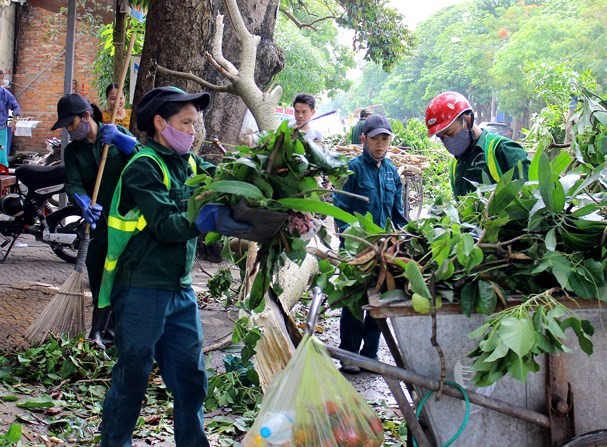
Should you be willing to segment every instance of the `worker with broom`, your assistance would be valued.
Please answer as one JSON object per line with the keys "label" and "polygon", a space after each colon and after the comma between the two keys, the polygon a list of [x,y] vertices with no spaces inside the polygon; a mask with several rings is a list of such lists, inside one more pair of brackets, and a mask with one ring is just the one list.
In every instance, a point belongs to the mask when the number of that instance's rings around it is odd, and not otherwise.
{"label": "worker with broom", "polygon": [[177,447],[209,446],[204,430],[202,406],[207,393],[207,381],[202,348],[203,336],[196,296],[192,288],[190,275],[198,235],[212,230],[228,235],[251,231],[250,225],[232,220],[230,207],[210,204],[202,208],[195,222],[190,222],[186,215],[186,205],[194,189],[184,184],[193,175],[211,173],[213,166],[190,153],[195,134],[194,127],[200,111],[208,106],[210,98],[208,93],[189,94],[175,87],[158,87],[146,93],[139,103],[136,113],[138,129],[147,133],[147,145],[136,154],[124,170],[114,195],[110,211],[109,244],[100,296],[100,306],[111,304],[116,324],[115,341],[119,358],[112,371],[112,384],[103,404],[102,447],[124,447],[132,445],[132,435],[141,409],[154,359],[158,362],[162,378],[174,397],[174,432]]}
{"label": "worker with broom", "polygon": [[[86,260],[87,271],[94,305],[91,329],[89,337],[101,350],[113,340],[113,326],[109,308],[102,309],[98,308],[98,299],[103,271],[103,264],[107,251],[107,219],[113,194],[121,173],[134,150],[137,141],[125,128],[102,124],[101,110],[79,94],[65,94],[57,104],[58,121],[53,125],[52,130],[65,127],[69,133],[71,141],[65,148],[64,157],[66,172],[65,189],[71,202],[80,208],[84,219],[91,225],[91,239]],[[96,205],[91,206],[91,200],[101,156],[102,146],[106,143],[110,145]]]}

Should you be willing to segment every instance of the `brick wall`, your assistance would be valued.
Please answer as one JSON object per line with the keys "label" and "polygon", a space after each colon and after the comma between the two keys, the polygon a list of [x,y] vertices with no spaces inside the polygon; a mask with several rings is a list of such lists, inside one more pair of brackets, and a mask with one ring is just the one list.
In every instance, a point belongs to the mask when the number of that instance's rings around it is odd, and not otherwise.
{"label": "brick wall", "polygon": [[[20,105],[22,117],[43,121],[33,131],[33,137],[14,137],[13,148],[20,151],[29,150],[41,150],[45,148],[44,140],[55,136],[61,139],[61,130],[51,131],[51,126],[56,120],[56,105],[63,92],[63,86],[65,55],[60,57],[31,84],[30,88],[23,90],[23,86],[27,85],[54,59],[65,49],[66,22],[65,17],[41,7],[37,7],[34,1],[29,3],[19,14],[18,33],[16,45],[16,67],[13,81],[19,85],[13,85],[12,94],[19,95],[17,99]],[[77,22],[74,67],[74,79],[79,93],[91,101],[101,105],[93,84],[94,79],[92,71],[94,59],[99,47],[96,37],[85,30]]]}

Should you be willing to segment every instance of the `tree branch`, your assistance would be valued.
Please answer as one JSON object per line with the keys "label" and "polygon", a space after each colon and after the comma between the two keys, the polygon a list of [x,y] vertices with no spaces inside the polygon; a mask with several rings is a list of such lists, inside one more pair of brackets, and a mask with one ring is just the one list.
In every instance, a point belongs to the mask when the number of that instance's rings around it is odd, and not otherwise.
{"label": "tree branch", "polygon": [[317,31],[317,28],[313,25],[322,21],[332,19],[336,19],[339,17],[332,15],[318,18],[309,23],[304,23],[299,20],[293,13],[282,7],[280,7],[280,11],[300,29],[307,28]]}
{"label": "tree branch", "polygon": [[[245,24],[241,14],[236,0],[223,0],[231,23],[234,29],[236,36],[242,43],[243,39],[256,37],[251,34],[248,30]],[[222,35],[223,33],[223,15],[222,17]]]}
{"label": "tree branch", "polygon": [[[217,18],[215,34],[212,41],[212,49],[211,53],[216,63],[222,67],[224,71],[230,74],[229,77],[222,72],[228,79],[233,80],[239,73],[235,66],[224,57],[222,50],[224,26],[224,16],[218,13]],[[213,66],[216,68],[218,67],[207,57]],[[226,0],[226,5],[227,3],[229,0]],[[239,20],[242,20],[241,16]]]}
{"label": "tree branch", "polygon": [[222,66],[218,63],[216,59],[208,52],[205,53],[206,58],[209,62],[218,72],[231,81],[235,80],[235,76],[233,75],[229,72]]}
{"label": "tree branch", "polygon": [[223,92],[233,93],[233,88],[231,83],[222,85],[213,84],[191,73],[182,72],[169,69],[160,65],[156,63],[155,67],[158,72],[163,75],[175,77],[192,81],[200,85],[209,90]]}

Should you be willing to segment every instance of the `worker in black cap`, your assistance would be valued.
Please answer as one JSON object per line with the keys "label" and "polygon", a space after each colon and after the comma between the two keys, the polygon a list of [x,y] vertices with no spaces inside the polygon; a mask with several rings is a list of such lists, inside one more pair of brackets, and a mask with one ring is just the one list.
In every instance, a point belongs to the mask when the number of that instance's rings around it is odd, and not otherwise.
{"label": "worker in black cap", "polygon": [[[58,121],[53,125],[52,130],[65,127],[69,133],[71,141],[65,148],[64,155],[66,174],[65,189],[71,202],[79,207],[85,220],[91,224],[91,238],[86,260],[87,271],[94,305],[91,329],[88,337],[100,348],[113,341],[113,321],[110,314],[110,309],[98,309],[98,299],[107,247],[107,220],[113,194],[121,173],[135,149],[136,140],[126,128],[101,124],[101,112],[99,108],[78,94],[66,94],[58,102],[57,107]],[[110,144],[107,159],[102,178],[96,204],[91,207],[91,200],[104,143]]]}
{"label": "worker in black cap", "polygon": [[251,230],[250,226],[232,220],[229,207],[206,204],[193,224],[186,217],[186,205],[194,189],[185,185],[186,180],[194,175],[213,172],[213,165],[190,153],[194,138],[194,124],[199,117],[199,112],[208,106],[210,98],[208,93],[189,94],[175,87],[154,88],[142,98],[136,111],[137,127],[148,135],[147,145],[136,154],[124,170],[114,196],[110,212],[109,245],[100,297],[100,307],[110,304],[115,317],[118,360],[112,372],[112,385],[106,396],[103,409],[102,447],[130,447],[132,436],[141,408],[154,359],[158,362],[163,380],[174,397],[174,432],[177,447],[209,445],[203,426],[203,404],[207,391],[207,380],[202,349],[203,336],[199,312],[190,274],[196,247],[196,239],[200,234],[215,231],[228,235]]}
{"label": "worker in black cap", "polygon": [[[348,169],[352,172],[341,190],[370,198],[368,202],[358,200],[339,194],[334,194],[334,205],[352,214],[359,213],[363,215],[370,213],[376,225],[385,228],[389,220],[395,228],[404,227],[407,223],[403,208],[402,197],[402,183],[396,167],[386,157],[393,135],[390,121],[382,115],[372,115],[365,122],[361,139],[363,146],[363,153],[348,162]],[[373,359],[377,359],[381,332],[371,315],[363,310],[343,307],[340,322],[340,348]],[[360,367],[346,361],[342,361],[341,370],[346,373],[353,374],[360,372]],[[337,219],[336,224],[340,233],[344,232],[350,225]]]}

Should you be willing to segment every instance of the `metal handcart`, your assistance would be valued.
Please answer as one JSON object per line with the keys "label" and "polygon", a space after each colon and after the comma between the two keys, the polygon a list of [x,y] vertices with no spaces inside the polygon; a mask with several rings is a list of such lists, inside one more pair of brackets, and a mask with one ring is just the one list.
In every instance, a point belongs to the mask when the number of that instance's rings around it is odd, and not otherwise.
{"label": "metal handcart", "polygon": [[[595,327],[593,355],[589,357],[577,347],[577,342],[571,344],[572,353],[545,356],[539,360],[543,370],[529,376],[529,380],[524,384],[506,376],[492,387],[477,389],[472,385],[467,354],[474,348],[474,342],[465,336],[484,322],[484,317],[480,315],[464,316],[458,303],[445,303],[437,313],[437,335],[445,357],[447,375],[441,399],[437,401],[432,397],[425,401],[418,421],[414,411],[420,407],[420,398],[439,389],[440,366],[437,354],[430,342],[431,332],[431,318],[415,312],[409,301],[364,307],[378,323],[396,366],[387,364],[336,348],[326,346],[332,357],[380,374],[384,378],[402,413],[412,436],[419,447],[459,446],[576,447],[607,446],[607,376],[605,372],[607,348],[607,331],[604,326],[605,312],[596,300],[569,300],[562,303],[574,309],[581,318],[589,320]],[[305,330],[311,334],[324,298],[319,288],[315,287]],[[413,396],[413,407],[402,389],[401,381]],[[471,403],[466,410],[465,395]],[[462,427],[461,434],[453,439]]]}

